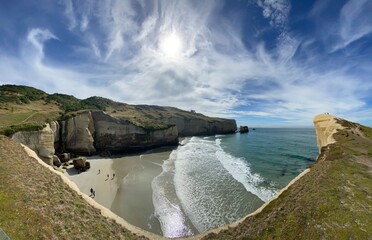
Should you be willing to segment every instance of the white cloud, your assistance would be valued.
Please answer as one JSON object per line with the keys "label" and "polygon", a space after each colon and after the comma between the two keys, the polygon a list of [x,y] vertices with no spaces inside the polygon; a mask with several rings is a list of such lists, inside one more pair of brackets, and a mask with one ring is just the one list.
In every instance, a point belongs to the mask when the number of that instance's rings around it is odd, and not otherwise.
{"label": "white cloud", "polygon": [[372,5],[371,1],[367,0],[350,0],[342,7],[339,20],[339,33],[340,38],[336,45],[334,46],[333,51],[344,48],[354,42],[371,33],[372,33],[372,20],[371,15],[372,9]]}
{"label": "white cloud", "polygon": [[43,29],[35,28],[30,30],[27,36],[27,41],[32,44],[35,50],[36,50],[36,55],[34,56],[38,59],[39,59],[43,58],[44,54],[43,49],[43,43],[48,40],[53,39],[59,39],[47,29]]}
{"label": "white cloud", "polygon": [[[11,79],[15,82],[22,83],[22,79],[35,79],[31,85],[69,94],[82,98],[94,95],[99,95],[121,101],[136,104],[146,104],[169,105],[186,109],[192,109],[207,114],[226,117],[245,116],[281,118],[287,123],[310,125],[314,115],[323,112],[338,114],[350,113],[365,106],[363,100],[372,88],[372,84],[349,74],[344,66],[338,66],[326,71],[319,71],[316,67],[304,65],[293,58],[302,41],[288,31],[287,24],[290,7],[289,1],[269,0],[259,0],[259,4],[263,9],[263,15],[282,33],[276,40],[276,47],[268,50],[263,42],[255,44],[250,51],[244,46],[242,33],[237,26],[232,27],[230,20],[221,15],[217,15],[221,7],[214,1],[121,1],[110,1],[85,1],[74,10],[71,0],[71,8],[66,13],[69,17],[69,29],[76,32],[82,44],[75,47],[75,54],[85,60],[78,66],[72,65],[56,66],[44,52],[45,43],[58,38],[47,29],[31,29],[22,48],[22,60],[0,54],[0,66],[5,66],[4,79]],[[183,43],[183,53],[176,57],[167,57],[159,48],[160,39],[172,32],[177,32]],[[308,56],[316,55],[309,49]],[[215,24],[217,17],[219,24]]]}
{"label": "white cloud", "polygon": [[65,5],[65,13],[66,17],[68,20],[68,26],[69,30],[70,30],[74,29],[77,25],[77,21],[75,16],[73,4],[72,0],[64,0],[63,2]]}
{"label": "white cloud", "polygon": [[264,17],[269,19],[270,25],[276,27],[285,28],[287,24],[288,20],[288,15],[290,11],[291,7],[291,6],[288,0],[258,0],[257,3],[262,9],[263,7],[263,15]]}

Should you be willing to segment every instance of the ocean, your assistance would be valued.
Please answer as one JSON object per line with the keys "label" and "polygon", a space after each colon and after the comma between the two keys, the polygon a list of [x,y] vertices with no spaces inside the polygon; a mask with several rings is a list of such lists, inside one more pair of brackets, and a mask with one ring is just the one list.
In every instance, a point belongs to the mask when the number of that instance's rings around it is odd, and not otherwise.
{"label": "ocean", "polygon": [[172,151],[169,157],[162,162],[162,171],[152,179],[151,185],[154,210],[153,217],[157,219],[160,224],[162,234],[167,237],[178,237],[194,235],[235,221],[256,210],[265,202],[269,200],[301,172],[314,163],[318,154],[314,129],[309,128],[297,129],[290,128],[286,129],[260,128],[245,134],[235,134],[185,138],[180,146]]}

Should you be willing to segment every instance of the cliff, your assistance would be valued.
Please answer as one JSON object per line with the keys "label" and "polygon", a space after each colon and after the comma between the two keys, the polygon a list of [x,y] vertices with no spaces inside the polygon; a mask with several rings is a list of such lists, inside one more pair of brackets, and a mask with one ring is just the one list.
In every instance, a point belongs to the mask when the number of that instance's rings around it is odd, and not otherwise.
{"label": "cliff", "polygon": [[320,114],[315,117],[313,123],[314,121],[314,127],[316,132],[317,140],[317,144],[319,151],[320,152],[322,148],[332,143],[336,142],[333,136],[336,132],[343,129],[344,128],[339,122],[336,117],[326,114]]}
{"label": "cliff", "polygon": [[163,129],[158,129],[150,130],[135,125],[124,119],[119,119],[111,116],[102,111],[82,111],[67,119],[59,122],[57,126],[60,138],[55,141],[56,150],[63,152],[65,151],[83,155],[91,155],[100,152],[114,152],[118,153],[122,152],[143,150],[154,147],[178,144],[178,132],[176,126],[170,126]]}
{"label": "cliff", "polygon": [[211,119],[195,118],[179,116],[171,117],[164,120],[167,122],[176,125],[180,136],[187,136],[206,135],[223,134],[234,133],[237,128],[235,120],[229,119],[219,119],[217,118]]}
{"label": "cliff", "polygon": [[47,125],[41,130],[37,131],[22,132],[18,132],[12,135],[12,139],[27,146],[37,153],[44,161],[50,165],[54,164],[53,163],[53,156],[55,152],[54,143],[54,133],[52,129],[49,124],[45,124]]}
{"label": "cliff", "polygon": [[78,154],[91,155],[100,152],[121,152],[132,151],[161,146],[178,144],[178,136],[189,136],[234,133],[237,128],[235,120],[209,117],[194,111],[187,111],[171,107],[165,107],[149,105],[131,105],[113,101],[109,99],[98,97],[92,97],[82,100],[78,99],[73,96],[62,94],[48,94],[40,90],[26,86],[2,85],[0,89],[0,134],[11,136],[16,140],[34,149],[46,162],[50,162],[55,150],[59,152],[64,151]]}
{"label": "cliff", "polygon": [[278,197],[256,212],[233,224],[206,233],[195,238],[212,239],[372,239],[372,231],[370,219],[372,218],[372,129],[352,122],[329,115],[321,115],[314,117],[314,127],[316,131],[318,145],[320,153],[315,164],[303,173],[301,177],[281,193]]}

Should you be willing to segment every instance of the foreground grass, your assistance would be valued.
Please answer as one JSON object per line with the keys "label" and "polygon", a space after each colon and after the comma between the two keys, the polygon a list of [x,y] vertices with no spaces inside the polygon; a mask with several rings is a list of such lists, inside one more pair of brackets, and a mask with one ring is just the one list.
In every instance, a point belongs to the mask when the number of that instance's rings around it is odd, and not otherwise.
{"label": "foreground grass", "polygon": [[368,150],[372,146],[371,129],[358,125],[350,125],[348,121],[341,124],[348,128],[335,134],[336,143],[323,150],[316,163],[312,167],[310,172],[294,184],[277,199],[270,203],[261,213],[248,218],[236,227],[217,234],[209,234],[205,239],[372,239],[372,151]]}
{"label": "foreground grass", "polygon": [[140,239],[128,231],[112,220],[104,217],[100,214],[100,211],[87,204],[79,195],[68,187],[58,176],[39,164],[32,158],[28,157],[20,145],[4,137],[0,136],[0,227],[13,239],[129,239]]}

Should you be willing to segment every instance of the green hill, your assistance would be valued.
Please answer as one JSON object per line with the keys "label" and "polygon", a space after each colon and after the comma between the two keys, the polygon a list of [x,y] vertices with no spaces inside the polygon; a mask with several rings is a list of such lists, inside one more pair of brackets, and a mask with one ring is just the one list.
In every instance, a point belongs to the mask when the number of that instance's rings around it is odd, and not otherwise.
{"label": "green hill", "polygon": [[148,105],[130,105],[123,103],[113,101],[109,99],[94,96],[86,99],[79,99],[73,96],[59,93],[49,94],[32,87],[12,85],[2,85],[0,88],[0,134],[9,135],[17,131],[24,130],[32,130],[41,129],[46,122],[63,119],[67,117],[74,116],[78,111],[89,110],[102,110],[115,117],[125,119],[129,121],[133,124],[148,129],[163,129],[169,127],[169,123],[163,120],[170,117],[180,117],[188,119],[202,119],[210,121],[223,121],[223,119],[217,118],[211,118],[198,113],[183,110],[171,107],[164,107]]}

